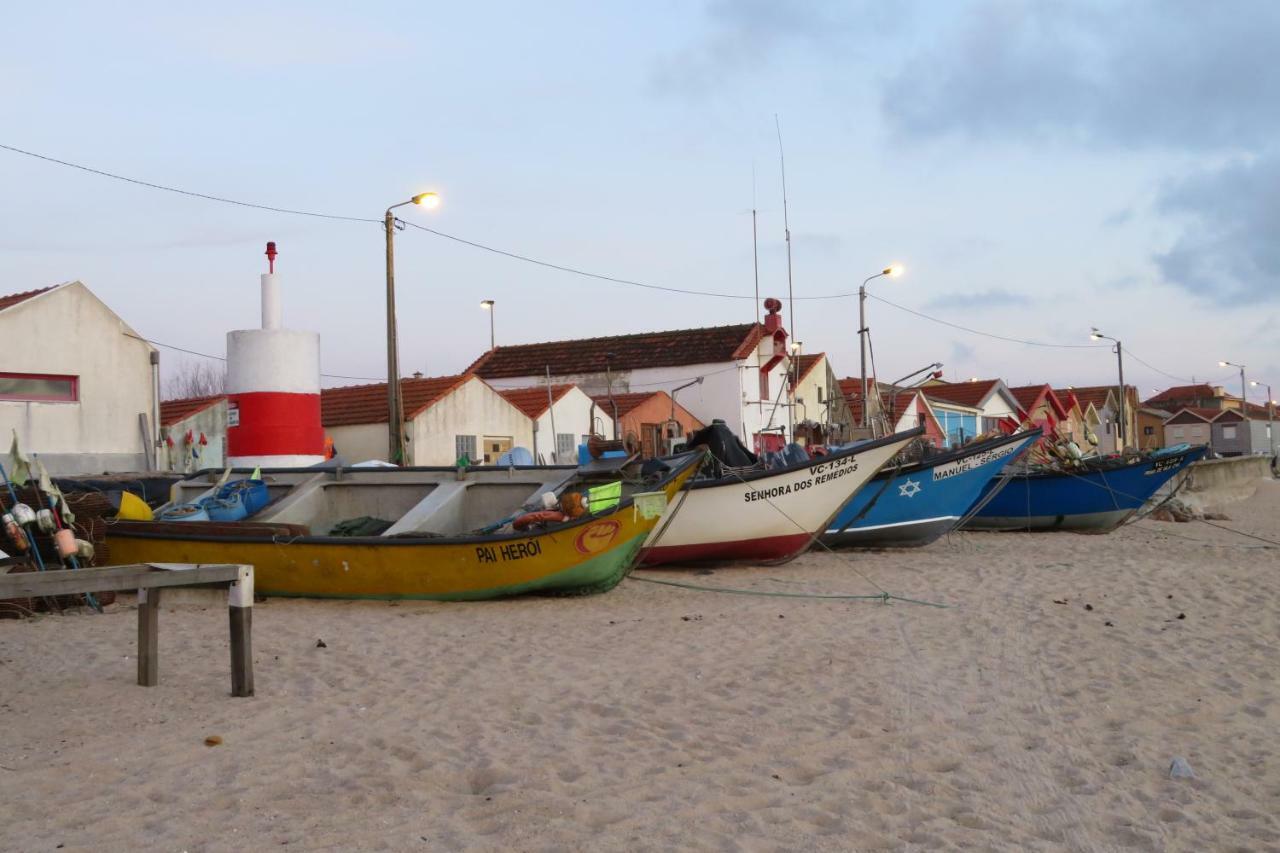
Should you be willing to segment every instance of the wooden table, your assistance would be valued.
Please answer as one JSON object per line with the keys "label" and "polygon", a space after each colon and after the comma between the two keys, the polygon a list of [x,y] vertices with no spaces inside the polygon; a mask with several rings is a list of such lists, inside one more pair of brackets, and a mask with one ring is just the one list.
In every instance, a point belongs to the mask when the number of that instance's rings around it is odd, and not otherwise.
{"label": "wooden table", "polygon": [[151,686],[158,684],[158,621],[161,590],[166,587],[195,586],[228,586],[232,696],[242,697],[254,695],[251,636],[253,593],[253,566],[237,564],[136,564],[130,565],[8,574],[0,575],[0,599],[65,595],[137,589],[138,599],[138,685]]}

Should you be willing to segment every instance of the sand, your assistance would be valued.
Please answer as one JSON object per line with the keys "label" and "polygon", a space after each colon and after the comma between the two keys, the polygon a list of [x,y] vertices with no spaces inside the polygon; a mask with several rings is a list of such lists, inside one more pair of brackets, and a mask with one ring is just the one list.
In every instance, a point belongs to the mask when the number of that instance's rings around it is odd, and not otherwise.
{"label": "sand", "polygon": [[[878,587],[950,607],[702,593],[632,580],[605,596],[469,604],[267,601],[255,607],[256,698],[230,699],[225,607],[174,606],[161,614],[161,684],[149,689],[134,685],[135,614],[126,599],[107,613],[0,622],[0,847],[7,850],[698,849],[1280,850],[1277,649],[1280,632],[1280,549],[1203,525],[1145,521],[1108,536],[960,534],[913,552],[807,556],[787,566],[644,574],[689,583],[773,592],[871,593]],[[1251,501],[1230,506],[1231,526],[1280,541],[1280,483],[1267,483]],[[1169,779],[1174,756],[1186,758],[1196,778]]]}

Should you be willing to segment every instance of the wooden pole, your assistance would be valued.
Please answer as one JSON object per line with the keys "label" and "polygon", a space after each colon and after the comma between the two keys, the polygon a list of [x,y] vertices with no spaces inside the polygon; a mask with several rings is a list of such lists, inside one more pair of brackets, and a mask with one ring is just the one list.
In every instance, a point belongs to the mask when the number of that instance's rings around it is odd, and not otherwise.
{"label": "wooden pole", "polygon": [[154,686],[158,684],[159,663],[158,658],[158,620],[161,588],[141,588],[137,590],[138,600],[138,642],[137,665],[137,683],[142,686]]}
{"label": "wooden pole", "polygon": [[251,638],[253,595],[253,574],[251,568],[246,567],[241,571],[240,579],[231,585],[228,592],[230,639],[232,697],[250,697],[254,695],[253,663]]}

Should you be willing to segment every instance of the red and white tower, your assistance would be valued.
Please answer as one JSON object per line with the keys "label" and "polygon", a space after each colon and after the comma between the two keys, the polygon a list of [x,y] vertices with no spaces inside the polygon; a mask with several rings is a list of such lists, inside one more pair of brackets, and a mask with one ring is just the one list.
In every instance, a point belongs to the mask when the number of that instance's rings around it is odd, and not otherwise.
{"label": "red and white tower", "polygon": [[227,376],[228,405],[227,462],[236,467],[303,467],[324,461],[323,429],[321,424],[319,334],[282,328],[282,312],[279,283],[274,272],[275,242],[268,242],[266,252],[269,262],[269,272],[261,276],[261,329],[230,331],[227,336],[228,371]]}

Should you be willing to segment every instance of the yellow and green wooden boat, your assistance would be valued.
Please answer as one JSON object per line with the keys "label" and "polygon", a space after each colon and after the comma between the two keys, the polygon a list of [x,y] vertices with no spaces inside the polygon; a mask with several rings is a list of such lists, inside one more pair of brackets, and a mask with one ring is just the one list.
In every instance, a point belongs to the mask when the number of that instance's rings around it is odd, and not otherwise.
{"label": "yellow and green wooden boat", "polygon": [[[460,472],[453,468],[355,468],[262,470],[271,499],[265,508],[244,521],[118,521],[108,528],[108,563],[247,563],[255,566],[255,589],[265,595],[334,598],[481,600],[535,592],[581,594],[609,591],[629,572],[669,501],[695,471],[703,455],[692,453],[666,460],[665,470],[645,477],[637,463],[576,468],[560,466],[484,467]],[[544,529],[520,531],[496,524],[548,491],[557,495],[621,481],[621,497],[606,507]],[[190,502],[215,491],[221,472],[204,472],[175,486],[175,503]],[[339,521],[363,516],[390,520],[392,525],[378,535],[344,536],[328,535]],[[474,532],[498,527],[497,533]]]}

